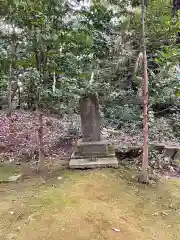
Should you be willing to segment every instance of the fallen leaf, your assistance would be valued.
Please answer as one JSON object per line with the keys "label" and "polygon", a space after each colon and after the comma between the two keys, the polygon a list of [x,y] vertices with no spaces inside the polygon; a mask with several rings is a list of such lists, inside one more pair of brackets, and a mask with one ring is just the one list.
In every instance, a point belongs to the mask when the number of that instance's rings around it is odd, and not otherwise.
{"label": "fallen leaf", "polygon": [[171,172],[175,172],[174,168],[171,166],[170,165],[170,170]]}
{"label": "fallen leaf", "polygon": [[165,212],[161,212],[161,213],[163,216],[167,216],[169,214]]}
{"label": "fallen leaf", "polygon": [[14,239],[15,239],[15,235],[10,233],[8,236],[8,238],[9,240]]}
{"label": "fallen leaf", "polygon": [[16,230],[18,231],[22,230],[21,229],[20,225],[19,228],[18,226]]}
{"label": "fallen leaf", "polygon": [[29,216],[28,219],[28,221],[32,221],[36,219],[33,218],[33,216]]}
{"label": "fallen leaf", "polygon": [[64,179],[60,176],[56,179],[60,180]]}
{"label": "fallen leaf", "polygon": [[120,229],[114,228],[111,229],[116,232],[120,232]]}

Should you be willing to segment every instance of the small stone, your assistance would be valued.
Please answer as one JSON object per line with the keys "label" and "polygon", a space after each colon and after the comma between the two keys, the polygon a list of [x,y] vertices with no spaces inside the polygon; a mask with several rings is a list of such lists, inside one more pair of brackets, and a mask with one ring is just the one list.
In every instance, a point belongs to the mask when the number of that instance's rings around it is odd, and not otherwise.
{"label": "small stone", "polygon": [[164,161],[165,163],[169,163],[171,160],[172,159],[168,156],[166,156],[165,158],[164,156]]}
{"label": "small stone", "polygon": [[21,178],[21,174],[17,175],[16,175],[9,177],[8,181],[9,180],[11,182],[15,182],[19,180]]}
{"label": "small stone", "polygon": [[10,163],[14,162],[14,160],[15,159],[11,158],[9,160]]}
{"label": "small stone", "polygon": [[46,180],[45,179],[41,179],[41,182],[42,184],[46,184]]}

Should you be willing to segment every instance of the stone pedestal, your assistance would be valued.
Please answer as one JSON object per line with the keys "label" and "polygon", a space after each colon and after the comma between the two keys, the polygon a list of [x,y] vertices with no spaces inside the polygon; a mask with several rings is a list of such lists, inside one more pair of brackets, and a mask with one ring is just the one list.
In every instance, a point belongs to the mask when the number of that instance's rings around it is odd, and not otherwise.
{"label": "stone pedestal", "polygon": [[78,169],[95,168],[100,167],[98,168],[105,167],[112,167],[117,168],[118,166],[118,162],[116,156],[115,158],[115,154],[113,146],[109,141],[105,140],[89,142],[84,142],[81,140],[79,140],[76,148],[71,157],[69,167],[73,169]]}

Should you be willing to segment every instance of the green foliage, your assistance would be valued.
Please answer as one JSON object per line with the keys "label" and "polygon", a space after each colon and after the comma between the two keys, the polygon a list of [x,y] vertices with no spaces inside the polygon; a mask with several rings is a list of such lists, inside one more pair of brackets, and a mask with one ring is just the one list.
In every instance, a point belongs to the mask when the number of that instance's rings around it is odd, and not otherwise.
{"label": "green foliage", "polygon": [[[53,104],[55,99],[64,103],[64,98],[66,103],[73,100],[83,92],[87,87],[92,71],[98,67],[97,61],[102,61],[108,54],[110,49],[109,40],[107,36],[111,30],[112,25],[111,20],[113,16],[113,12],[100,3],[93,4],[90,9],[80,8],[80,10],[75,10],[66,2],[55,1],[51,2],[43,0],[37,4],[34,2],[12,1],[10,6],[8,1],[3,5],[4,9],[1,14],[5,18],[4,22],[14,24],[23,31],[21,39],[17,52],[16,66],[14,67],[15,72],[23,71],[34,73],[28,69],[36,69],[40,75],[35,74],[34,77],[29,77],[26,73],[26,79],[23,79],[24,87],[24,91],[31,91],[30,86],[34,89],[33,94],[41,95],[41,101]],[[56,81],[56,91],[52,93],[52,85],[54,80],[53,75],[55,74]],[[8,74],[7,70],[3,66],[5,57],[1,55],[2,60],[1,64],[4,74]],[[1,50],[7,53],[8,44]],[[12,35],[7,35],[5,39],[10,39]],[[95,90],[94,85],[91,91]]]}
{"label": "green foliage", "polygon": [[[7,95],[7,81],[9,74],[9,65],[12,60],[11,48],[14,41],[17,46],[12,68],[13,74],[12,81],[22,81],[23,89],[20,100],[30,107],[38,102],[44,107],[76,111],[79,98],[84,92],[98,92],[100,99],[104,104],[105,114],[110,118],[122,121],[141,119],[141,110],[142,101],[137,96],[137,92],[142,84],[142,69],[140,64],[137,73],[138,83],[133,81],[133,71],[139,54],[141,50],[140,13],[139,1],[94,1],[89,7],[83,6],[83,2],[77,3],[75,8],[69,1],[52,1],[42,0],[38,2],[33,1],[15,0],[11,1],[5,0],[1,7],[0,16],[4,23],[14,27],[15,32],[1,29],[0,43],[0,93],[2,98]],[[160,105],[175,104],[176,96],[180,88],[179,83],[176,78],[174,67],[178,63],[180,54],[179,48],[176,44],[176,37],[179,26],[179,19],[172,18],[172,8],[170,0],[149,0],[147,10],[147,26],[146,35],[148,58],[150,104],[153,109]],[[153,111],[150,117],[153,123],[154,115]],[[92,83],[91,81],[92,73],[94,74]]]}
{"label": "green foliage", "polygon": [[106,107],[105,110],[105,116],[112,120],[117,121],[128,121],[130,122],[134,120],[139,120],[141,115],[141,113],[140,108],[136,105],[130,104],[126,104],[122,106],[115,105],[113,108],[113,104],[111,105]]}

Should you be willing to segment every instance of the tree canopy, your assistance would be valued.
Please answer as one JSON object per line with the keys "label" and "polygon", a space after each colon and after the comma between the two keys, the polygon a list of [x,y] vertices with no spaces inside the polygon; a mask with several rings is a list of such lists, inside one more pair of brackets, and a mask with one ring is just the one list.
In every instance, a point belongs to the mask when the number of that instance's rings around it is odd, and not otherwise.
{"label": "tree canopy", "polygon": [[[76,111],[78,98],[84,91],[97,91],[103,104],[105,104],[107,114],[116,117],[121,114],[125,106],[126,112],[131,111],[137,116],[138,108],[142,106],[141,96],[142,76],[142,66],[140,57],[141,49],[140,5],[138,1],[65,1],[51,1],[43,0],[38,2],[32,1],[15,0],[11,1],[5,0],[1,5],[0,16],[1,20],[0,31],[0,39],[1,43],[0,52],[0,71],[1,101],[3,106],[8,94],[8,81],[11,85],[12,98],[17,85],[21,81],[21,105],[32,109],[39,102],[42,107],[55,108],[60,110],[65,109]],[[146,34],[150,96],[150,104],[153,110],[166,108],[171,105],[176,106],[175,98],[179,88],[179,81],[177,81],[175,68],[179,61],[179,47],[176,40],[178,31],[179,19],[171,13],[174,8],[178,12],[178,3],[172,5],[171,1],[149,0],[147,7]],[[116,106],[114,111],[112,105]]]}

